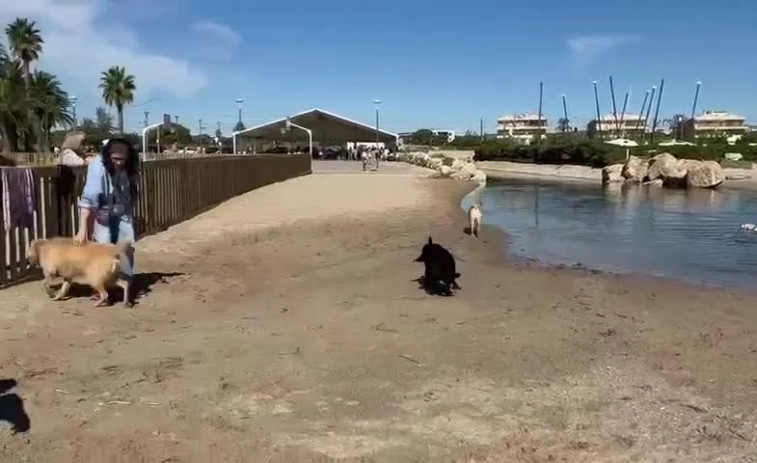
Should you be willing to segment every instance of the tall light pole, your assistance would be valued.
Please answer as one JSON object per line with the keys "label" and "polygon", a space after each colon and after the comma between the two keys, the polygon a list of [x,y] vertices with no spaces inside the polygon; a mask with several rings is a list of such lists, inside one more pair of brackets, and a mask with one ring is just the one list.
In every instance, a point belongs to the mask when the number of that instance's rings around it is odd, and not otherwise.
{"label": "tall light pole", "polygon": [[145,115],[144,122],[144,127],[147,127],[149,124],[149,111],[144,111],[144,117]]}
{"label": "tall light pole", "polygon": [[376,136],[376,147],[378,150],[379,144],[379,106],[380,106],[382,102],[378,99],[373,99],[373,103],[375,107],[375,114],[376,132],[375,136]]}
{"label": "tall light pole", "polygon": [[696,88],[691,114],[691,119],[695,118],[696,109],[701,86],[702,82],[697,80],[696,84]]}
{"label": "tall light pole", "polygon": [[78,98],[77,96],[72,96],[71,95],[70,100],[72,107],[72,111],[74,130],[78,125],[77,121],[76,106]]}
{"label": "tall light pole", "polygon": [[379,107],[382,103],[380,99],[373,99],[373,103],[375,107],[375,111],[376,133],[376,137],[375,141],[376,147],[376,167],[378,170],[380,156],[379,151]]}
{"label": "tall light pole", "polygon": [[242,105],[245,101],[241,98],[238,98],[234,101],[237,103],[238,107],[238,124],[241,128],[242,120]]}

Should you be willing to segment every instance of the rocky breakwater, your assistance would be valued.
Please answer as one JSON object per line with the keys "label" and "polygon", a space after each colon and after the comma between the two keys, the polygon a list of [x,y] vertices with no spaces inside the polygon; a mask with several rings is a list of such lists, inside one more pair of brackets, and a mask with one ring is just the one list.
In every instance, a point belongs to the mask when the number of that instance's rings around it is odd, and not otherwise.
{"label": "rocky breakwater", "polygon": [[441,178],[450,178],[458,180],[473,181],[482,185],[486,184],[486,174],[479,170],[471,158],[461,159],[456,159],[444,156],[440,157],[433,157],[426,153],[401,153],[398,158],[400,161],[412,164],[433,170],[433,176]]}
{"label": "rocky breakwater", "polygon": [[719,163],[712,161],[704,161],[685,159],[679,160],[668,153],[661,153],[646,160],[632,155],[624,164],[616,164],[605,167],[602,171],[602,184],[619,183],[637,183],[647,185],[656,185],[674,188],[715,188],[721,185],[725,179],[725,174]]}

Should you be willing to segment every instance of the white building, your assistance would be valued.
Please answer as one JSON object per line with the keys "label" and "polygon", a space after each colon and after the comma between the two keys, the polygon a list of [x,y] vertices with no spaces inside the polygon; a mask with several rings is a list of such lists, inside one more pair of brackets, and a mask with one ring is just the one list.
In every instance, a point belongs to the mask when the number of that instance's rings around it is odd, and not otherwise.
{"label": "white building", "polygon": [[593,133],[600,132],[604,135],[625,136],[629,136],[643,133],[644,129],[644,116],[640,115],[627,113],[623,115],[621,121],[621,114],[617,114],[617,121],[616,116],[611,113],[603,116],[600,120],[594,119],[587,124],[587,133]]}
{"label": "white building", "polygon": [[438,129],[432,129],[431,131],[435,137],[440,137],[438,138],[446,137],[447,141],[447,143],[451,143],[455,139],[456,135],[454,130]]}
{"label": "white building", "polygon": [[746,122],[745,117],[724,111],[705,111],[704,113],[686,121],[685,128],[687,135],[691,135],[693,132],[694,137],[727,136],[725,137],[740,136],[748,132],[750,129]]}
{"label": "white building", "polygon": [[547,133],[548,127],[548,121],[545,115],[539,116],[535,114],[518,114],[514,115],[503,116],[497,119],[497,138],[512,138],[518,141],[528,144],[533,140],[535,135],[543,136]]}

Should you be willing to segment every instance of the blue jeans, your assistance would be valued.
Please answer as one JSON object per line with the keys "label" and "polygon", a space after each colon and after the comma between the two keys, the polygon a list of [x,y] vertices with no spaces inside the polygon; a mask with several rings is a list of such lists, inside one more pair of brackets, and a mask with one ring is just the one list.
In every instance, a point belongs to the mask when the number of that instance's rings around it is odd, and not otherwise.
{"label": "blue jeans", "polygon": [[[122,217],[110,217],[108,225],[104,225],[95,220],[93,230],[93,238],[95,242],[102,243],[109,243],[113,244],[127,239],[134,243],[135,241],[135,235],[133,223],[133,219],[127,215]],[[121,257],[121,268],[123,277],[132,284],[134,273],[134,249],[133,245],[126,249],[126,254]]]}

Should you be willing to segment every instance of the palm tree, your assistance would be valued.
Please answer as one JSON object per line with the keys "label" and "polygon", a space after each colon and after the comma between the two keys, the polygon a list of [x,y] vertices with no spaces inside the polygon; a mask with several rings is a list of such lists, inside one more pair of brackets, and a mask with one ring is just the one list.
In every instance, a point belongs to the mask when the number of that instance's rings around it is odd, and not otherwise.
{"label": "palm tree", "polygon": [[54,75],[37,69],[32,76],[30,87],[30,103],[39,123],[40,130],[39,137],[40,145],[44,152],[49,146],[51,129],[56,126],[62,126],[68,128],[73,126],[73,117],[69,111],[70,103],[67,93],[61,89],[60,83]]}
{"label": "palm tree", "polygon": [[119,133],[123,133],[123,111],[124,105],[132,103],[134,98],[134,92],[136,88],[134,80],[134,76],[126,74],[125,67],[113,66],[101,74],[101,82],[99,86],[102,91],[103,98],[108,106],[115,106],[117,110],[118,124]]}
{"label": "palm tree", "polygon": [[31,76],[30,68],[30,64],[38,59],[42,49],[43,41],[40,31],[36,27],[36,22],[23,18],[17,18],[15,21],[7,25],[5,29],[12,55],[12,58],[21,64],[23,69],[24,81],[26,89],[28,90]]}
{"label": "palm tree", "polygon": [[17,146],[19,139],[23,137],[25,130],[24,125],[27,120],[28,113],[27,108],[27,100],[23,91],[23,75],[21,67],[15,62],[0,56],[0,135],[2,139],[2,152],[7,153]]}

